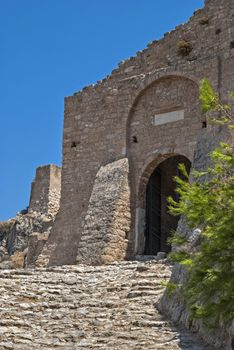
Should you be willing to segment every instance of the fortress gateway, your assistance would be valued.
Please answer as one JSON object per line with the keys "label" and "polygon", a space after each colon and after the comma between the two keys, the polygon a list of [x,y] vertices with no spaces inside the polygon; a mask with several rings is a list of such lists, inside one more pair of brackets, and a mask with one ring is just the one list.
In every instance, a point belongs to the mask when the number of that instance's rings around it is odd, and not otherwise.
{"label": "fortress gateway", "polygon": [[65,98],[65,110],[63,138],[63,157],[60,208],[48,239],[38,257],[45,264],[54,265],[73,264],[77,262],[100,264],[133,257],[140,254],[154,255],[161,251],[168,252],[167,238],[171,230],[176,229],[178,219],[168,215],[166,198],[170,195],[175,195],[173,177],[177,172],[178,163],[184,162],[188,170],[191,165],[198,137],[207,133],[210,129],[199,109],[199,81],[206,76],[225,101],[234,86],[234,0],[206,0],[204,9],[196,11],[187,23],[166,34],[161,40],[150,43],[147,48],[120,64],[110,75],[95,85],[87,87],[72,96]]}

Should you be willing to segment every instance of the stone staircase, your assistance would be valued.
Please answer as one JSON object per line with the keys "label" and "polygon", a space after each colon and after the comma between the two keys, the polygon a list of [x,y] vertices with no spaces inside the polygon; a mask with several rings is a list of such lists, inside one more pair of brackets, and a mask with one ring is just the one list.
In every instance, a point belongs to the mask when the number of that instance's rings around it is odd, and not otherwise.
{"label": "stone staircase", "polygon": [[134,261],[102,266],[84,266],[84,265],[22,270],[0,270],[0,349],[28,350],[39,349],[48,350],[52,349],[71,350],[81,349],[112,350],[174,350],[178,349],[191,350],[203,350],[208,348],[203,345],[196,336],[182,329],[177,328],[159,314],[155,305],[163,291],[161,281],[167,281],[170,276],[170,266],[164,261]]}

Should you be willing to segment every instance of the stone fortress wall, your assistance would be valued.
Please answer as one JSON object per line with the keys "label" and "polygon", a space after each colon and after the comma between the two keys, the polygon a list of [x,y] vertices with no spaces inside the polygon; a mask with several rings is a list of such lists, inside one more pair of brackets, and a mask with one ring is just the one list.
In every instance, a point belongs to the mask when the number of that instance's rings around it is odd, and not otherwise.
{"label": "stone fortress wall", "polygon": [[48,165],[46,166],[41,166],[36,169],[36,175],[34,180],[31,186],[31,194],[30,199],[29,210],[44,213],[50,213],[52,214],[57,213],[60,204],[61,182],[61,168],[55,165]]}
{"label": "stone fortress wall", "polygon": [[[206,0],[204,8],[195,12],[188,22],[165,34],[161,40],[150,43],[147,48],[127,60],[120,63],[118,68],[112,71],[111,75],[94,85],[89,86],[69,97],[65,97],[65,109],[63,139],[63,155],[61,197],[61,206],[44,252],[50,265],[74,264],[76,260],[81,261],[83,256],[90,260],[95,250],[94,245],[84,252],[84,245],[92,240],[93,234],[103,240],[99,254],[103,254],[113,240],[115,226],[112,211],[108,210],[114,203],[104,203],[95,190],[100,188],[97,184],[102,167],[119,168],[114,164],[123,158],[129,170],[124,172],[128,182],[130,197],[130,205],[125,208],[126,217],[123,228],[119,223],[120,236],[124,237],[123,250],[120,254],[122,258],[130,258],[143,252],[145,220],[145,195],[147,182],[156,166],[166,159],[174,155],[184,156],[192,162],[197,137],[210,130],[199,110],[198,89],[199,81],[206,76],[223,98],[227,99],[229,91],[233,90],[234,82],[234,0]],[[90,218],[94,219],[97,212],[104,217],[98,217],[99,226],[95,228],[88,224]],[[113,177],[118,176],[118,170],[112,172]],[[102,211],[98,207],[102,202]],[[94,207],[93,197],[97,205]],[[126,181],[122,182],[126,187]]]}

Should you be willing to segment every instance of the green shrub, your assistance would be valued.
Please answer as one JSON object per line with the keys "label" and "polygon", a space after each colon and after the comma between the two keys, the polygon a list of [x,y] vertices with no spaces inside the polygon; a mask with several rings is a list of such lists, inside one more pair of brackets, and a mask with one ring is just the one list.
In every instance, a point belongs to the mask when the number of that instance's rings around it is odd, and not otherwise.
{"label": "green shrub", "polygon": [[[179,203],[169,197],[169,210],[174,215],[183,215],[191,229],[197,228],[201,230],[199,249],[195,248],[191,249],[191,241],[185,239],[180,232],[176,233],[170,241],[178,247],[171,254],[172,259],[185,266],[188,271],[187,281],[181,290],[187,302],[192,318],[202,318],[206,324],[212,326],[232,320],[234,316],[234,195],[234,154],[232,145],[222,142],[219,147],[212,151],[210,155],[213,164],[205,172],[193,171],[192,175],[195,181],[188,183],[188,175],[184,166],[180,164],[180,169],[187,179],[175,178],[177,185],[177,191],[180,197]],[[208,80],[204,79],[200,87],[200,101],[203,112],[208,113],[211,121],[221,124],[226,124],[233,134],[233,119],[230,106],[225,105],[220,102],[219,96],[213,89]],[[214,117],[213,112],[217,112],[218,117]],[[234,94],[230,95],[234,101]]]}

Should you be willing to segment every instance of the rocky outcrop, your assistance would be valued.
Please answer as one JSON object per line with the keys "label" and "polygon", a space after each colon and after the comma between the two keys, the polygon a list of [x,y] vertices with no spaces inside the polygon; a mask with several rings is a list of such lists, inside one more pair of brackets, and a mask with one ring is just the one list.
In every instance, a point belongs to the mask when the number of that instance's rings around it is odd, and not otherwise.
{"label": "rocky outcrop", "polygon": [[0,349],[17,350],[79,350],[83,349],[120,350],[201,350],[210,349],[202,344],[197,337],[187,331],[175,327],[171,322],[166,320],[160,315],[155,307],[155,303],[161,295],[164,288],[161,281],[167,281],[170,276],[170,266],[165,262],[140,262],[135,261],[101,266],[66,266],[43,269],[11,270],[0,271],[0,310],[1,314],[0,331]]}
{"label": "rocky outcrop", "polygon": [[[191,321],[185,300],[181,294],[179,287],[175,292],[171,294],[165,293],[161,299],[159,305],[160,310],[175,322],[180,323],[184,325],[191,330],[199,333],[207,343],[211,344],[215,348],[225,350],[233,350],[234,328],[234,323],[216,325],[218,326],[215,330],[209,329],[199,320],[195,320]],[[230,142],[234,142],[230,138],[230,136],[225,129],[216,128],[208,133],[204,132],[198,140],[196,150],[194,155],[193,168],[200,171],[205,169],[209,166],[211,161],[209,155],[210,152],[218,145],[221,140],[227,140]],[[194,230],[189,229],[184,218],[180,219],[178,227],[178,231],[191,242],[186,246],[189,251],[193,249],[199,250],[199,246],[200,242],[199,235],[200,230],[195,228]],[[187,274],[186,270],[181,265],[176,264],[173,269],[170,282],[178,285],[182,285],[186,282]],[[189,181],[193,181],[192,177]],[[177,249],[175,246],[173,249]]]}
{"label": "rocky outcrop", "polygon": [[126,253],[128,242],[128,235],[130,228],[130,193],[128,179],[129,170],[128,159],[124,158],[101,167],[97,174],[92,192],[81,238],[78,248],[77,262],[96,265],[99,264],[105,264],[124,259]]}
{"label": "rocky outcrop", "polygon": [[0,222],[0,268],[21,268],[34,265],[35,260],[47,240],[55,218],[55,215],[39,213],[31,211],[26,214],[18,214],[15,218],[5,222]]}
{"label": "rocky outcrop", "polygon": [[16,215],[16,217],[5,222],[0,222],[0,268],[18,268],[34,266],[37,258],[40,254],[49,235],[59,208],[60,200],[61,178],[61,168],[54,165],[49,165],[45,166],[37,167],[35,179],[32,183],[29,207]]}

